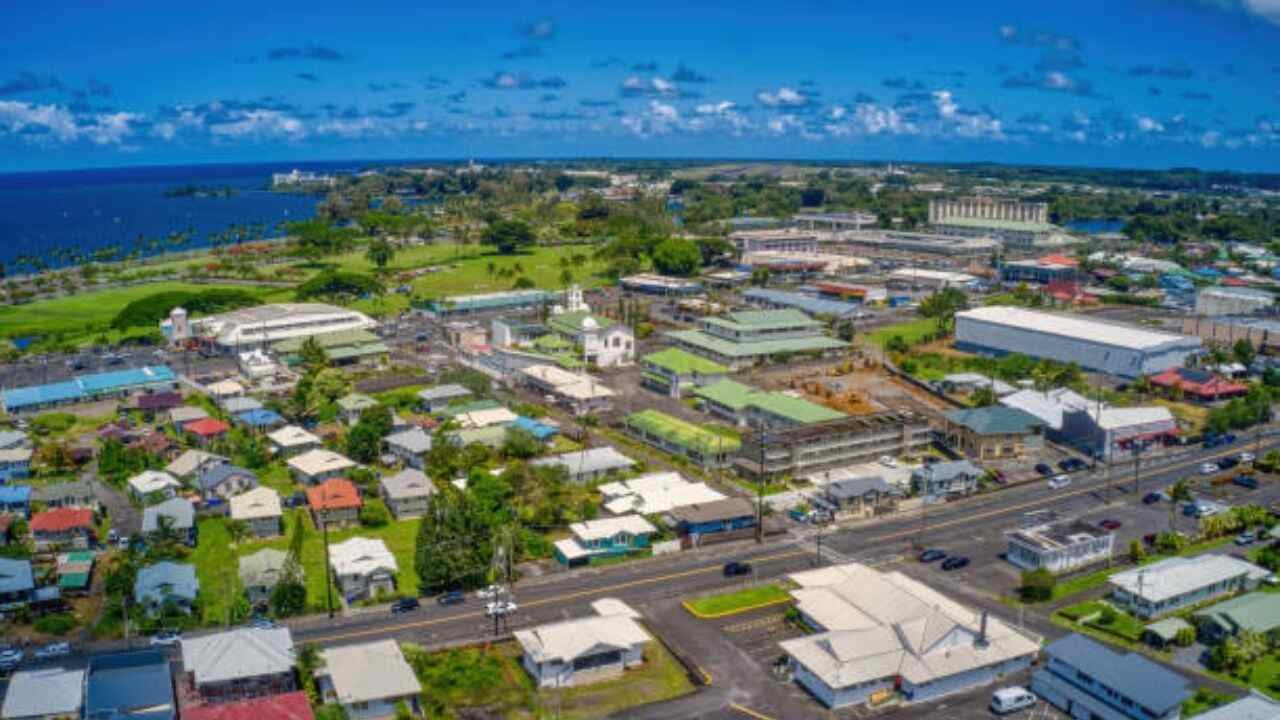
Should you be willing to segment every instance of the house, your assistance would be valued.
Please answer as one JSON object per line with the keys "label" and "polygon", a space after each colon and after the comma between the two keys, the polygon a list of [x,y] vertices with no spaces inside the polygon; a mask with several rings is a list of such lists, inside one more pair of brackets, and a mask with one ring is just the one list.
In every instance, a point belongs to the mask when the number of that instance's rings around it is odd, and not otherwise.
{"label": "house", "polygon": [[643,475],[627,480],[612,482],[597,487],[602,496],[605,508],[612,514],[618,515],[630,512],[646,515],[666,513],[680,507],[714,502],[726,497],[703,483],[692,483],[676,472],[656,472]]}
{"label": "house", "polygon": [[835,507],[838,514],[848,517],[871,517],[896,512],[898,500],[903,496],[902,490],[879,477],[872,476],[845,479],[831,482],[822,487],[822,495],[825,500]]}
{"label": "house", "polygon": [[285,424],[285,418],[273,410],[265,408],[258,408],[237,413],[232,417],[235,421],[250,428],[264,432],[271,429]]}
{"label": "house", "polygon": [[30,477],[30,465],[34,450],[28,447],[12,447],[0,450],[0,483],[6,483],[19,479],[24,479]]}
{"label": "house", "polygon": [[198,449],[192,449],[184,452],[166,466],[165,472],[182,481],[194,481],[198,474],[211,464],[229,462],[228,458]]}
{"label": "house", "polygon": [[281,581],[287,555],[284,551],[269,548],[265,548],[253,554],[240,557],[238,567],[240,579],[250,603],[255,608],[267,606],[276,586]]}
{"label": "house", "polygon": [[167,460],[171,460],[179,454],[180,449],[176,441],[166,434],[158,430],[154,430],[144,434],[129,445],[131,449],[140,450],[154,456]]}
{"label": "house", "polygon": [[153,470],[145,470],[127,480],[132,497],[143,503],[159,498],[167,499],[175,497],[181,486],[180,482],[168,472]]}
{"label": "house", "polygon": [[201,407],[197,406],[180,406],[174,408],[169,411],[169,420],[176,431],[183,432],[188,424],[201,420],[209,418],[208,412]]}
{"label": "house", "polygon": [[1020,409],[999,405],[977,408],[953,410],[943,414],[944,424],[941,436],[948,446],[969,456],[984,460],[1019,457],[1042,447],[1044,424],[1039,418]]}
{"label": "house", "polygon": [[1275,700],[1256,689],[1251,689],[1249,694],[1225,705],[1207,710],[1195,717],[1199,720],[1280,720],[1280,701]]}
{"label": "house", "polygon": [[316,527],[340,528],[358,524],[360,510],[362,503],[357,487],[346,478],[332,478],[307,489],[306,494]]}
{"label": "house", "polygon": [[252,397],[244,396],[237,396],[222,400],[219,404],[226,413],[233,416],[242,413],[265,408],[262,402]]}
{"label": "house", "polygon": [[316,682],[322,701],[340,704],[350,720],[378,720],[395,717],[397,705],[403,703],[414,716],[421,712],[419,700],[421,686],[413,670],[407,662],[396,640],[386,639],[363,644],[332,647],[320,651],[323,667],[317,671]]}
{"label": "house", "polygon": [[100,508],[92,482],[85,480],[74,480],[42,486],[35,491],[36,500],[40,501],[48,508],[74,507],[83,508],[88,508],[96,512]]}
{"label": "house", "polygon": [[173,608],[189,614],[192,610],[198,596],[199,585],[193,565],[166,561],[162,561],[142,568],[138,571],[134,587],[134,602],[148,612],[153,614],[167,607]]}
{"label": "house", "polygon": [[455,384],[446,384],[437,386],[419,391],[417,395],[421,402],[422,409],[429,414],[433,414],[443,409],[453,402],[471,397],[473,393],[465,387]]}
{"label": "house", "polygon": [[274,489],[264,486],[260,486],[237,495],[232,496],[229,502],[230,516],[233,520],[245,523],[254,537],[267,538],[278,536],[281,531],[282,510],[280,496]]}
{"label": "house", "polygon": [[585,373],[571,372],[553,364],[534,364],[519,369],[518,373],[522,382],[536,392],[549,396],[567,409],[578,414],[610,410],[615,392],[592,375]]}
{"label": "house", "polygon": [[182,394],[176,391],[158,391],[141,393],[135,396],[133,407],[147,416],[153,416],[160,413],[164,413],[183,405],[184,400]]}
{"label": "house", "polygon": [[1243,383],[1227,379],[1206,370],[1181,367],[1172,367],[1148,378],[1151,385],[1169,391],[1180,392],[1184,397],[1202,402],[1211,402],[1223,399],[1243,396],[1248,393],[1249,387]]}
{"label": "house", "polygon": [[60,720],[64,718],[79,718],[84,698],[85,670],[51,667],[34,670],[25,670],[14,673],[8,683],[0,716],[4,720]]}
{"label": "house", "polygon": [[31,446],[31,442],[26,433],[20,430],[0,430],[0,449],[8,449],[18,447],[27,447]]}
{"label": "house", "polygon": [[402,520],[421,516],[426,513],[430,498],[436,491],[436,487],[428,477],[420,470],[409,468],[390,476],[383,477],[380,482],[381,493],[392,515],[398,520]]}
{"label": "house", "polygon": [[63,596],[74,595],[86,595],[90,593],[95,555],[92,550],[76,550],[59,554],[56,563],[59,590]]}
{"label": "house", "polygon": [[409,429],[394,433],[384,438],[384,442],[389,452],[400,460],[406,466],[420,470],[425,467],[427,453],[432,447],[432,438],[422,427],[414,426]]}
{"label": "house", "polygon": [[1145,720],[1176,720],[1181,717],[1181,704],[1192,695],[1188,681],[1181,675],[1158,664],[1135,652],[1121,653],[1080,634],[1071,634],[1046,646],[1043,651],[1048,661],[1033,673],[1030,688],[1045,701],[1077,718],[1095,718]]}
{"label": "house", "polygon": [[8,513],[26,518],[30,515],[30,505],[32,493],[32,487],[25,485],[0,485],[0,513]]}
{"label": "house", "polygon": [[1248,631],[1261,636],[1273,636],[1280,627],[1280,594],[1254,592],[1224,601],[1196,611],[1192,615],[1195,624],[1199,629],[1199,635],[1203,642],[1216,643],[1234,637],[1242,631]]}
{"label": "house", "polygon": [[635,461],[619,452],[611,446],[606,446],[567,453],[535,460],[529,463],[534,466],[560,466],[565,468],[571,481],[581,483],[596,480],[625,472],[635,465]]}
{"label": "house", "polygon": [[181,639],[181,653],[184,678],[206,703],[235,701],[296,691],[298,687],[295,677],[295,650],[290,630],[283,627],[266,629],[243,627],[230,630]]}
{"label": "house", "polygon": [[223,402],[227,399],[244,395],[246,391],[243,385],[234,380],[228,378],[223,380],[213,383],[205,387],[205,392],[217,402]]}
{"label": "house", "polygon": [[326,449],[314,449],[288,459],[287,464],[298,481],[308,484],[315,484],[324,480],[341,476],[356,466],[354,462],[340,454]]}
{"label": "house", "polygon": [[226,435],[230,428],[226,422],[208,417],[185,424],[183,432],[193,436],[198,443],[206,445]]}
{"label": "house", "polygon": [[725,366],[684,350],[673,347],[643,356],[640,361],[643,370],[641,381],[644,386],[674,398],[681,398],[686,391],[696,387],[714,384],[727,377],[729,369]]}
{"label": "house", "polygon": [[751,501],[740,497],[723,498],[674,506],[667,512],[667,516],[686,547],[740,538],[747,533],[754,533],[757,522],[757,509]]}
{"label": "house", "polygon": [[1115,538],[1113,532],[1104,530],[1095,525],[1076,520],[1017,529],[1006,532],[1007,550],[1005,557],[1012,564],[1025,570],[1046,569],[1055,574],[1065,572],[1096,563],[1109,561],[1112,556]]}
{"label": "house", "polygon": [[922,495],[935,496],[950,496],[967,495],[977,490],[979,480],[986,472],[967,460],[958,460],[923,465],[912,472],[911,479],[912,487]]}
{"label": "house", "polygon": [[339,409],[339,416],[349,425],[354,425],[359,419],[361,413],[365,410],[378,407],[379,403],[373,398],[363,394],[352,392],[335,401]]}
{"label": "house", "polygon": [[1141,567],[1114,574],[1107,579],[1112,588],[1111,599],[1136,616],[1146,619],[1156,617],[1240,591],[1254,589],[1260,581],[1270,574],[1267,570],[1232,556],[1216,554],[1208,554],[1194,557],[1172,557]]}
{"label": "house", "polygon": [[209,466],[200,474],[197,484],[205,500],[216,498],[226,498],[258,486],[259,480],[255,473],[247,469],[227,463]]}
{"label": "house", "polygon": [[548,441],[561,431],[554,420],[542,421],[527,417],[519,416],[507,426],[509,431],[520,431],[528,434],[538,441],[543,442]]}
{"label": "house", "polygon": [[640,515],[628,514],[622,516],[577,522],[570,525],[572,537],[557,541],[555,545],[555,556],[563,565],[572,566],[585,564],[595,557],[614,557],[649,547],[650,537],[658,531],[649,521]]}
{"label": "house", "polygon": [[321,448],[323,444],[321,438],[306,430],[296,425],[287,425],[271,432],[267,436],[272,448],[273,453],[279,457],[290,457],[311,450]]}
{"label": "house", "polygon": [[395,593],[398,568],[396,559],[382,540],[359,537],[353,537],[345,541],[331,545],[329,549],[331,566],[337,586],[348,603],[364,599],[372,599],[384,594]]}
{"label": "house", "polygon": [[65,507],[47,510],[37,513],[30,519],[29,526],[36,549],[41,552],[64,548],[87,549],[92,545],[94,538],[94,511],[87,508],[77,508]]}
{"label": "house", "polygon": [[196,543],[195,509],[191,501],[180,497],[175,497],[144,509],[141,529],[143,534],[152,540],[159,539],[166,530],[174,537],[185,544],[194,547]]}
{"label": "house", "polygon": [[177,717],[175,695],[169,660],[164,652],[156,649],[104,655],[91,655],[88,660],[87,678],[85,685],[84,717],[97,719],[134,720],[173,720]]}
{"label": "house", "polygon": [[290,692],[222,703],[201,705],[183,708],[182,720],[316,720],[309,699],[304,691]]}
{"label": "house", "polygon": [[0,558],[0,611],[11,609],[27,605],[32,600],[35,588],[34,578],[30,561],[25,559]]}
{"label": "house", "polygon": [[638,622],[638,613],[624,603],[610,599],[604,599],[592,604],[598,614],[590,616],[546,624],[514,632],[515,640],[523,647],[522,664],[538,687],[562,688],[589,684],[622,675],[625,670],[643,664],[645,646],[654,639]]}
{"label": "house", "polygon": [[898,693],[905,702],[922,702],[989,684],[1028,667],[1039,651],[1039,640],[984,612],[973,611],[901,572],[882,572],[856,562],[796,573],[788,577],[799,587],[790,591],[801,620],[818,632],[779,643],[794,680],[829,708],[836,709],[862,704],[873,698],[888,699]]}

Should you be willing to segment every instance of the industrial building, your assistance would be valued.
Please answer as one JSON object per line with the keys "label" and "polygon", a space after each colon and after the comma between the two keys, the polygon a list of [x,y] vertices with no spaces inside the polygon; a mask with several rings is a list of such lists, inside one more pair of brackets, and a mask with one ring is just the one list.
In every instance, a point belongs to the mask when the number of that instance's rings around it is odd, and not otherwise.
{"label": "industrial building", "polygon": [[759,478],[762,473],[768,478],[789,475],[795,477],[874,461],[883,456],[897,457],[920,453],[931,445],[931,432],[928,418],[912,413],[885,412],[869,415],[854,416],[779,430],[749,434],[744,438],[743,449],[734,459],[734,468],[748,477]]}
{"label": "industrial building", "polygon": [[171,390],[176,387],[177,377],[168,366],[145,366],[140,368],[82,375],[60,382],[10,389],[0,392],[0,403],[8,414],[45,409],[54,406],[112,398],[122,399],[139,390]]}
{"label": "industrial building", "polygon": [[428,302],[422,309],[438,317],[450,317],[491,312],[512,312],[534,309],[544,305],[550,305],[558,301],[558,294],[544,290],[530,289],[481,294],[454,296]]}
{"label": "industrial building", "polygon": [[195,319],[188,319],[185,309],[175,308],[168,319],[161,322],[161,330],[170,342],[178,343],[193,339],[202,340],[221,350],[237,352],[286,340],[343,331],[376,329],[378,323],[360,312],[323,303],[281,303],[261,305]]}
{"label": "industrial building", "polygon": [[965,237],[949,235],[888,230],[865,230],[857,232],[847,232],[839,235],[838,240],[842,245],[855,249],[867,249],[881,254],[888,251],[918,254],[939,255],[963,259],[977,259],[989,257],[997,252],[1001,246],[998,240],[987,237]]}
{"label": "industrial building", "polygon": [[760,251],[812,254],[818,252],[818,234],[791,229],[764,229],[762,230],[743,230],[730,233],[727,238],[739,256]]}
{"label": "industrial building", "polygon": [[965,273],[917,268],[899,268],[890,272],[887,277],[887,284],[896,287],[935,289],[942,289],[952,287],[968,290],[976,289],[981,283],[980,279],[975,276]]}
{"label": "industrial building", "polygon": [[1275,294],[1267,290],[1245,287],[1215,286],[1201,289],[1196,293],[1195,310],[1197,315],[1214,317],[1232,315],[1249,315],[1270,309],[1275,305]]}
{"label": "industrial building", "polygon": [[1048,222],[1047,203],[1030,203],[981,197],[954,199],[931,199],[929,211],[930,224],[944,234],[998,238],[1007,249],[1030,250],[1049,247],[1058,247],[1076,242],[1075,238]]}
{"label": "industrial building", "polygon": [[1046,569],[1055,574],[1069,571],[1092,564],[1110,560],[1114,547],[1114,533],[1081,521],[1068,521],[1012,530],[1006,533],[1007,545],[1006,559],[1015,566],[1027,570]]}
{"label": "industrial building", "polygon": [[783,310],[738,312],[702,319],[700,330],[683,330],[667,332],[667,337],[677,346],[728,367],[733,371],[744,369],[770,357],[807,354],[824,354],[847,347],[847,343],[826,336],[823,323],[808,317],[802,311]]}
{"label": "industrial building", "polygon": [[866,313],[857,304],[815,297],[807,294],[762,288],[751,288],[743,291],[742,296],[749,304],[768,309],[794,309],[799,310],[811,316],[830,316],[842,320],[864,317]]}
{"label": "industrial building", "polygon": [[1199,338],[1093,320],[1078,316],[1049,313],[1008,306],[987,306],[957,313],[955,317],[955,345],[957,349],[984,354],[1002,355],[1015,353],[1067,363],[1073,363],[1085,369],[1125,377],[1155,374],[1171,367],[1181,367],[1188,356],[1196,355],[1202,349]]}

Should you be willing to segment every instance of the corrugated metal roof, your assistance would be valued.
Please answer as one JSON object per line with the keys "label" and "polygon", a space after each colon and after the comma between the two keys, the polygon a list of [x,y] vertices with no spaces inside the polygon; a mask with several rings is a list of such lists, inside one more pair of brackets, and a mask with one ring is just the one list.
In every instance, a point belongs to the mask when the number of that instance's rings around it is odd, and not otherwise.
{"label": "corrugated metal roof", "polygon": [[1188,681],[1180,675],[1159,665],[1136,653],[1120,654],[1097,642],[1079,634],[1074,633],[1046,646],[1045,654],[1090,675],[1105,686],[1113,689],[1161,716],[1178,705],[1191,695]]}

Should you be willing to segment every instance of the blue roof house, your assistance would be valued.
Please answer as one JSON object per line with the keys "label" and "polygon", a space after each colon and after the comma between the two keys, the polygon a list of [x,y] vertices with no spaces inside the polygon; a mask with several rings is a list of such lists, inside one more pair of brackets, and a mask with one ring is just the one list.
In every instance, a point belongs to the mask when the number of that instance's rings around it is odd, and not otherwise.
{"label": "blue roof house", "polygon": [[197,599],[199,585],[193,565],[167,561],[163,561],[143,568],[138,571],[134,589],[134,601],[149,612],[156,612],[166,607],[171,607],[190,613]]}
{"label": "blue roof house", "polygon": [[237,422],[255,429],[261,429],[274,428],[285,424],[285,419],[275,411],[264,408],[255,408],[238,413],[234,417]]}
{"label": "blue roof house", "polygon": [[545,423],[523,416],[518,417],[508,425],[509,428],[522,430],[528,433],[538,440],[543,441],[549,440],[553,436],[558,433],[558,429]]}
{"label": "blue roof house", "polygon": [[5,483],[20,479],[24,479],[30,476],[30,464],[33,453],[32,448],[20,446],[0,449],[0,483]]}
{"label": "blue roof house", "polygon": [[259,480],[253,471],[228,463],[220,463],[208,467],[199,475],[198,482],[202,494],[206,499],[219,498],[227,498],[258,486]]}
{"label": "blue roof house", "polygon": [[1047,646],[1044,651],[1048,662],[1032,675],[1031,690],[1072,717],[1144,720],[1177,720],[1181,714],[1181,703],[1193,694],[1187,680],[1181,675],[1158,664],[1137,653],[1119,653],[1081,634],[1071,634]]}
{"label": "blue roof house", "polygon": [[24,485],[8,485],[0,487],[0,512],[6,512],[20,515],[25,518],[30,517],[30,505],[32,490],[30,486]]}
{"label": "blue roof house", "polygon": [[0,610],[24,606],[30,602],[33,596],[34,588],[34,578],[30,561],[25,559],[0,558]]}
{"label": "blue roof house", "polygon": [[162,652],[155,650],[143,650],[130,652],[90,656],[85,684],[84,717],[88,720],[172,720],[176,718],[174,689],[169,661]]}

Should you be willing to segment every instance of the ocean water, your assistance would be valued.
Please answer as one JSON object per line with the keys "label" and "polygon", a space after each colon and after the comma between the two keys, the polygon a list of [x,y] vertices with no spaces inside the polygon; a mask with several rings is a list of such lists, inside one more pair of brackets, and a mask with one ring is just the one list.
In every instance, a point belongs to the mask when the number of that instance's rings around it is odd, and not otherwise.
{"label": "ocean water", "polygon": [[[59,266],[59,251],[74,247],[86,254],[118,245],[127,253],[134,246],[149,255],[147,239],[161,239],[160,250],[173,250],[164,241],[172,232],[191,232],[192,238],[178,250],[208,246],[212,236],[233,226],[262,224],[270,230],[280,223],[311,218],[320,197],[268,192],[271,174],[296,168],[341,174],[358,171],[369,164],[349,163],[254,164],[148,167],[0,174],[0,259],[11,274],[29,269],[16,263],[21,256],[41,256],[50,267]],[[229,197],[164,197],[167,189],[187,185],[234,188],[237,192]]]}

